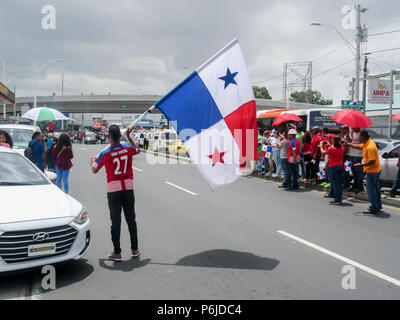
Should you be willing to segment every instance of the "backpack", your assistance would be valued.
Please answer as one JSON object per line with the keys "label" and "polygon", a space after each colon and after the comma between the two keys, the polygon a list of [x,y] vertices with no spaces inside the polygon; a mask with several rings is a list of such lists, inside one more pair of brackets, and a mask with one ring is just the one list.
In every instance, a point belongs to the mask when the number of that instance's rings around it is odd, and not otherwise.
{"label": "backpack", "polygon": [[36,159],[34,152],[34,150],[33,148],[36,143],[36,142],[32,144],[29,144],[27,148],[25,149],[24,153],[25,157],[31,161],[33,163],[35,163]]}

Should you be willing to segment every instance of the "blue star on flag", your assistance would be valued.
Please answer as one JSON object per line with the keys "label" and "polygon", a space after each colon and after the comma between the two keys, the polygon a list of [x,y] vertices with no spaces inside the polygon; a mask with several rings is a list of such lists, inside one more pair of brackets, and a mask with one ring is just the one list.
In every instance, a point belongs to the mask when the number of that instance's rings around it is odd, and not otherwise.
{"label": "blue star on flag", "polygon": [[225,89],[231,84],[237,85],[237,81],[236,83],[235,78],[238,74],[238,72],[232,73],[231,72],[229,68],[227,68],[227,74],[225,76],[218,78],[226,83],[225,84],[224,90]]}

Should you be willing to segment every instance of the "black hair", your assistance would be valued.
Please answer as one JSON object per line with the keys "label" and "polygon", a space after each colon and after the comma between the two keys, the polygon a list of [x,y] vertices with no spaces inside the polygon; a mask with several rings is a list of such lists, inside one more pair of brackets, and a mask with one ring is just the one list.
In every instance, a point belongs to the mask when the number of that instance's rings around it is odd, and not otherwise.
{"label": "black hair", "polygon": [[334,143],[334,147],[339,148],[341,147],[341,138],[337,136],[336,135],[333,139]]}
{"label": "black hair", "polygon": [[39,136],[40,136],[41,133],[37,131],[33,133],[35,134],[32,135],[32,140],[34,140]]}
{"label": "black hair", "polygon": [[57,142],[57,146],[56,149],[60,149],[64,147],[70,147],[72,146],[70,136],[66,133],[62,133],[59,138]]}
{"label": "black hair", "polygon": [[328,134],[329,133],[329,129],[325,127],[323,129],[323,133]]}
{"label": "black hair", "polygon": [[311,144],[312,138],[310,131],[307,131],[304,135],[303,140],[304,138],[304,142]]}
{"label": "black hair", "polygon": [[120,140],[121,136],[121,132],[119,126],[115,125],[111,125],[109,128],[109,135],[110,137],[114,142],[118,142]]}
{"label": "black hair", "polygon": [[369,135],[368,131],[364,130],[362,132],[361,130],[360,136],[365,139],[368,140],[370,139],[370,135]]}
{"label": "black hair", "polygon": [[6,143],[11,146],[9,147],[12,148],[13,148],[13,141],[11,135],[6,131],[0,130],[0,135],[4,135],[6,139]]}

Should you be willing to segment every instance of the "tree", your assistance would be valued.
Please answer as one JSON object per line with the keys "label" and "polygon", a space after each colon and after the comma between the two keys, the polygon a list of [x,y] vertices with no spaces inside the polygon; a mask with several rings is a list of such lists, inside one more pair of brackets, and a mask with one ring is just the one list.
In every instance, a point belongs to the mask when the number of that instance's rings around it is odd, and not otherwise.
{"label": "tree", "polygon": [[261,99],[266,99],[271,100],[272,98],[269,93],[266,87],[263,87],[253,86],[254,94],[256,98]]}
{"label": "tree", "polygon": [[331,105],[333,104],[333,100],[328,99],[326,100],[323,98],[321,92],[317,91],[309,91],[305,92],[294,92],[291,94],[291,98],[290,100],[294,102],[305,103],[310,103],[310,96],[311,98],[311,104],[326,105]]}

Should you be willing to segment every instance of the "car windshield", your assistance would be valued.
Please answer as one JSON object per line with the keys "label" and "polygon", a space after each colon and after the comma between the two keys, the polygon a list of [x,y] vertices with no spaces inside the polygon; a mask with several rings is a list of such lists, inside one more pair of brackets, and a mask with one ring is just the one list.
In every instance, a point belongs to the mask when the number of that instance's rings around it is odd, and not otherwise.
{"label": "car windshield", "polygon": [[4,128],[3,130],[7,131],[11,136],[12,140],[13,140],[14,148],[18,148],[23,149],[27,148],[29,143],[31,140],[33,133],[33,131],[28,129],[20,129]]}
{"label": "car windshield", "polygon": [[32,164],[23,157],[16,153],[0,152],[0,186],[21,185],[40,185],[49,183],[38,171]]}
{"label": "car windshield", "polygon": [[175,140],[176,138],[176,134],[174,133],[164,133],[161,135],[161,139],[166,140]]}

